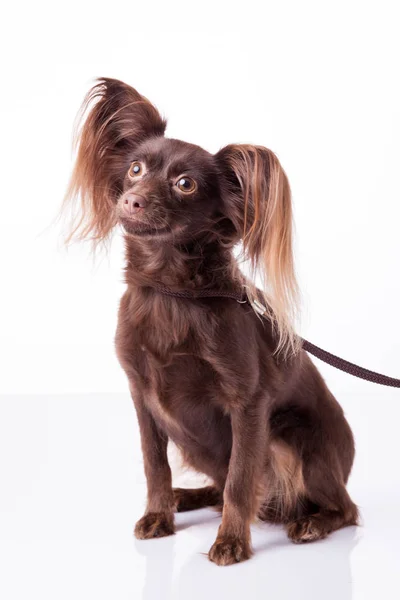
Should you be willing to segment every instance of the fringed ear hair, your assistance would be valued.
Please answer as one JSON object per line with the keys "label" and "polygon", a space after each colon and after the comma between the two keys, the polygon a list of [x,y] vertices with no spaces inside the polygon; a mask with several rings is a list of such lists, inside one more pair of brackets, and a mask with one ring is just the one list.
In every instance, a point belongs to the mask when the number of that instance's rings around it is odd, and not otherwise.
{"label": "fringed ear hair", "polygon": [[[298,288],[295,276],[292,246],[292,212],[290,188],[287,177],[274,153],[264,147],[248,145],[228,145],[218,152],[216,158],[226,182],[225,197],[227,215],[235,226],[242,241],[244,259],[249,261],[254,282],[256,275],[260,276],[263,288],[262,299],[277,334],[277,345],[276,352],[287,356],[297,351],[299,347],[299,340],[294,331],[294,324],[297,311]],[[250,282],[248,293],[253,301],[260,297],[255,284]]]}
{"label": "fringed ear hair", "polygon": [[[160,136],[164,134],[166,123],[152,104],[131,87],[117,80],[102,77],[88,93],[82,105],[74,144],[78,149],[75,165],[64,201],[63,208],[73,204],[71,230],[66,242],[73,238],[82,239],[90,237],[95,244],[105,239],[116,223],[115,210],[116,201],[121,193],[125,174],[129,165],[129,158],[134,147],[149,136]],[[74,204],[80,198],[80,210],[75,213]]]}

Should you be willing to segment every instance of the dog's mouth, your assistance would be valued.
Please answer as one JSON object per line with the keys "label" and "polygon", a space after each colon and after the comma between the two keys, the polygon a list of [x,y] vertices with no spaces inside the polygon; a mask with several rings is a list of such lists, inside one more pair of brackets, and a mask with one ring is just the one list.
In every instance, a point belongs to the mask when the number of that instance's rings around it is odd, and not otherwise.
{"label": "dog's mouth", "polygon": [[168,226],[156,226],[149,223],[141,221],[137,219],[132,219],[125,217],[121,216],[119,220],[125,231],[130,234],[140,236],[152,235],[153,236],[169,233],[171,232],[171,228]]}

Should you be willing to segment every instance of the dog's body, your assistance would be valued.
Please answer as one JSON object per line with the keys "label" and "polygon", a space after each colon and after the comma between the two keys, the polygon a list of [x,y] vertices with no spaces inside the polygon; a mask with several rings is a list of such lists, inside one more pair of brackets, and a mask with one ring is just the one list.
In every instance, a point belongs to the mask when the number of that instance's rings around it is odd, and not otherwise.
{"label": "dog's body", "polygon": [[[78,224],[84,237],[92,231],[98,239],[103,239],[119,219],[126,231],[126,292],[121,301],[116,342],[118,358],[127,375],[138,416],[148,488],[148,505],[144,516],[136,525],[135,534],[142,539],[174,533],[174,511],[223,505],[222,525],[208,557],[218,564],[230,564],[250,557],[250,522],[258,515],[261,519],[285,524],[290,538],[296,542],[314,541],[343,526],[357,523],[358,513],[345,488],[354,457],[353,437],[342,411],[307,354],[297,346],[288,315],[294,286],[291,257],[290,196],[287,180],[274,154],[256,146],[227,146],[214,156],[196,146],[164,137],[165,123],[151,104],[130,87],[114,80],[102,80],[92,91],[87,102],[99,97],[81,133],[79,154],[69,194],[81,193],[84,215]],[[188,464],[211,478],[214,484],[198,490],[173,489],[167,457],[168,438],[176,443]],[[245,285],[271,308],[267,317],[260,318],[249,305],[226,298],[189,299],[160,293],[160,285],[173,291],[214,289],[237,293]],[[231,250],[240,239],[252,263],[263,261],[272,284],[269,297],[254,289],[241,273]]]}

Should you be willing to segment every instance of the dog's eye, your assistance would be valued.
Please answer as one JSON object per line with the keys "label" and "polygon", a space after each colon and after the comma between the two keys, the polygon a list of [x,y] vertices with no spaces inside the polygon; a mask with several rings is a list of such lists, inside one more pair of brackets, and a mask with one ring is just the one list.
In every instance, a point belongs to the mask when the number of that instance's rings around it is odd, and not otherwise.
{"label": "dog's eye", "polygon": [[131,165],[129,171],[128,170],[128,175],[132,178],[139,176],[143,174],[143,168],[142,164],[138,161],[134,161]]}
{"label": "dog's eye", "polygon": [[196,188],[196,184],[194,180],[188,177],[182,177],[177,181],[176,185],[179,189],[181,191],[185,193],[189,193],[193,192]]}

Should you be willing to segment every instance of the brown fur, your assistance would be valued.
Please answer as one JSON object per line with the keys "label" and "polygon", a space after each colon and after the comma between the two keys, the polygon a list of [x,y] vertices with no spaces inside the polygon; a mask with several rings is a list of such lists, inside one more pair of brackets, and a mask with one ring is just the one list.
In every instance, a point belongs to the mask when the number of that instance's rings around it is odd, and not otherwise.
{"label": "brown fur", "polygon": [[[89,94],[84,108],[89,111],[81,131],[78,155],[66,202],[80,196],[82,206],[73,223],[72,235],[103,241],[118,221],[125,228],[127,288],[120,305],[116,344],[117,355],[128,378],[139,422],[148,490],[147,511],[134,530],[140,539],[173,534],[173,512],[223,504],[222,524],[208,558],[221,566],[238,562],[251,557],[250,524],[255,517],[285,524],[289,536],[295,543],[320,539],[335,529],[358,522],[357,510],[345,488],[354,457],[353,436],[340,407],[306,353],[300,349],[293,325],[296,293],[292,251],[290,186],[274,153],[259,146],[229,145],[213,156],[198,146],[164,137],[165,122],[154,107],[136,91],[120,81],[101,79]],[[189,465],[213,479],[214,485],[197,490],[173,489],[166,451],[169,438],[175,442]],[[163,295],[157,289],[161,284],[173,290],[192,289],[240,290],[244,285],[267,305],[267,314],[262,318],[248,305],[224,298],[184,299]],[[245,257],[265,275],[264,293],[243,277],[231,250],[241,239]],[[176,185],[182,177],[194,179],[193,191],[187,193]],[[144,166],[138,176],[128,169],[135,160]],[[141,199],[133,214],[126,211],[135,198]]]}
{"label": "brown fur", "polygon": [[265,491],[263,502],[259,515],[264,520],[275,522],[284,522],[289,515],[293,514],[298,506],[306,495],[302,466],[302,462],[298,454],[286,443],[279,439],[271,442],[265,479],[266,480]]}
{"label": "brown fur", "polygon": [[190,489],[174,488],[173,492],[174,492],[175,505],[177,512],[183,512],[197,509],[205,507],[218,506],[222,508],[222,493],[213,486],[204,486],[206,487]]}

